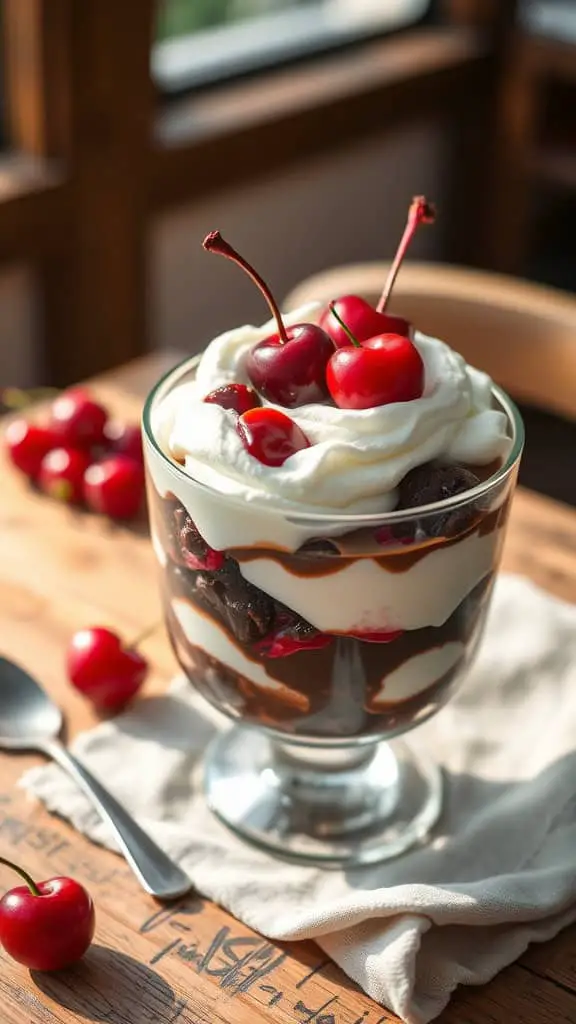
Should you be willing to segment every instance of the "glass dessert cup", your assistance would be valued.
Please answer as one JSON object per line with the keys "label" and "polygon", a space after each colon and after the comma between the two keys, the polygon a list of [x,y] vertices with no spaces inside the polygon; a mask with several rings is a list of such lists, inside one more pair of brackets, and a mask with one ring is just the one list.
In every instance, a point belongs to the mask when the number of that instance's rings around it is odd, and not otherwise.
{"label": "glass dessert cup", "polygon": [[152,540],[158,561],[167,627],[176,656],[189,681],[210,703],[235,723],[212,743],[205,760],[206,800],[216,815],[243,838],[291,859],[330,866],[376,862],[394,857],[427,836],[442,811],[442,777],[439,767],[401,737],[440,710],[463,680],[480,641],[501,552],[523,444],[523,427],[518,411],[504,392],[494,386],[494,405],[507,414],[512,442],[509,456],[497,467],[469,467],[485,478],[474,488],[428,505],[374,515],[302,514],[239,500],[197,482],[166,454],[158,441],[158,409],[169,392],[194,377],[195,363],[189,360],[165,376],[151,392],[143,414]]}

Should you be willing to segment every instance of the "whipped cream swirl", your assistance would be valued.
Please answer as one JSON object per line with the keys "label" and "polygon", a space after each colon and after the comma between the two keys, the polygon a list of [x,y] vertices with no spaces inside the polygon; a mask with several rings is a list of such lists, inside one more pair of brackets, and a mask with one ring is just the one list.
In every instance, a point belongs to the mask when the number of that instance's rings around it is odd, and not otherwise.
{"label": "whipped cream swirl", "polygon": [[[301,427],[312,446],[293,455],[280,467],[265,466],[247,452],[235,428],[235,414],[202,400],[211,390],[231,382],[250,384],[246,371],[246,357],[252,346],[274,332],[273,321],[260,327],[243,326],[220,335],[211,342],[200,360],[195,381],[178,386],[165,398],[157,412],[154,425],[159,442],[168,453],[182,461],[191,477],[225,495],[297,512],[365,514],[389,511],[395,507],[397,485],[410,469],[436,458],[480,466],[507,455],[511,444],[506,413],[493,408],[490,377],[466,364],[464,358],[440,341],[416,331],[414,341],[426,367],[424,393],[419,399],[362,410],[344,410],[328,404],[310,404],[283,411]],[[320,306],[314,303],[285,316],[286,324],[317,320]]]}

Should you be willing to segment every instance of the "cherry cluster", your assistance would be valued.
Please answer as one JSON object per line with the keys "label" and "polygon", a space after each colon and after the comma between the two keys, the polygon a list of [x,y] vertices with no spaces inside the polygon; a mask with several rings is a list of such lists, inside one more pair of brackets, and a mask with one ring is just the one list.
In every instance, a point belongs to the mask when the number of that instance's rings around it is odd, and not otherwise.
{"label": "cherry cluster", "polygon": [[5,446],[12,463],[47,495],[74,505],[85,504],[90,510],[120,520],[130,520],[137,516],[142,506],[144,494],[144,476],[141,434],[139,425],[120,422],[110,418],[104,406],[94,400],[85,389],[79,387],[65,391],[52,402],[46,422],[37,423],[21,417],[12,420],[5,433]]}
{"label": "cherry cluster", "polygon": [[365,410],[392,403],[411,401],[422,396],[424,385],[424,367],[422,359],[411,338],[412,327],[405,319],[389,314],[387,308],[394,283],[409,245],[419,225],[434,222],[434,210],[424,197],[415,197],[411,204],[405,229],[379,301],[375,307],[359,296],[347,295],[330,302],[321,315],[318,323],[284,324],[278,305],[267,284],[250,264],[216,231],[210,233],[202,243],[206,250],[223,256],[239,265],[253,280],[264,296],[276,322],[276,332],[255,345],[248,354],[246,368],[252,387],[238,383],[222,386],[206,396],[205,401],[217,404],[237,414],[236,428],[247,451],[265,465],[280,466],[294,453],[310,446],[310,441],[296,423],[279,409],[262,405],[262,399],[289,409],[311,403],[332,401],[340,409]]}

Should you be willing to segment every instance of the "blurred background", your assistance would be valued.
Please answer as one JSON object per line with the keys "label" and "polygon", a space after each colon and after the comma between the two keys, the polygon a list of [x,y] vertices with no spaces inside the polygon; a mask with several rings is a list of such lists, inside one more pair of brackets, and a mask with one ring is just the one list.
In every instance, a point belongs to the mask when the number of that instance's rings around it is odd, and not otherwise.
{"label": "blurred background", "polygon": [[[83,0],[0,0],[2,78],[0,180],[0,382],[19,385],[64,384],[116,366],[151,349],[199,350],[216,332],[245,320],[263,321],[262,299],[239,270],[203,253],[200,242],[207,231],[217,227],[255,264],[281,298],[307,276],[337,264],[392,258],[413,193],[425,193],[439,207],[438,225],[419,234],[410,257],[506,272],[574,292],[576,286],[576,4],[572,0]],[[574,470],[574,427],[535,409],[533,452],[542,488],[576,501],[565,471],[544,480],[551,442],[565,447]]]}

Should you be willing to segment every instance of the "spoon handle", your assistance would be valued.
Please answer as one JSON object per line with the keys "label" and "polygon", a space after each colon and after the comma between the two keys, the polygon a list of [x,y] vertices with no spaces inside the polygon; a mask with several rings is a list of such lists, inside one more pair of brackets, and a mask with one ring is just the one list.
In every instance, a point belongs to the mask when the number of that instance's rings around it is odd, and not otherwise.
{"label": "spoon handle", "polygon": [[189,878],[179,866],[172,861],[140,827],[132,817],[121,805],[61,743],[55,740],[45,744],[45,752],[70,774],[98,812],[101,818],[111,829],[128,862],[145,890],[160,899],[171,899],[182,895],[189,891],[192,884]]}

